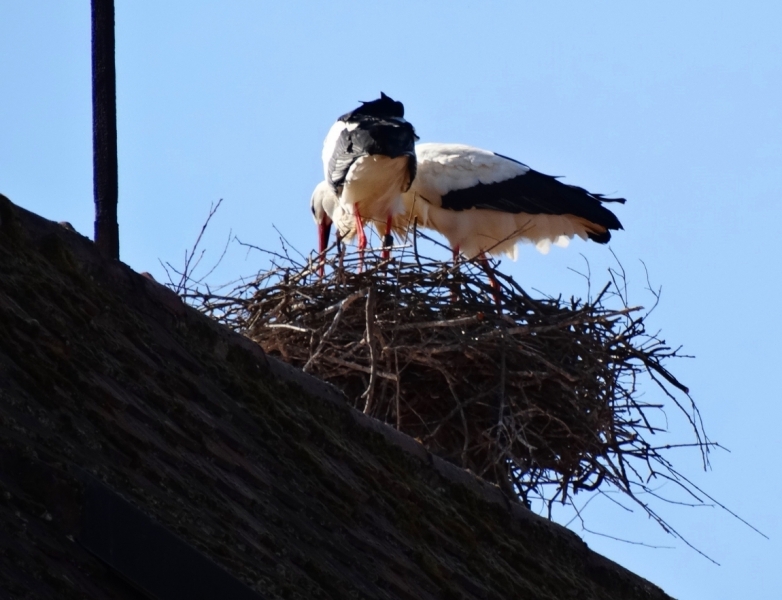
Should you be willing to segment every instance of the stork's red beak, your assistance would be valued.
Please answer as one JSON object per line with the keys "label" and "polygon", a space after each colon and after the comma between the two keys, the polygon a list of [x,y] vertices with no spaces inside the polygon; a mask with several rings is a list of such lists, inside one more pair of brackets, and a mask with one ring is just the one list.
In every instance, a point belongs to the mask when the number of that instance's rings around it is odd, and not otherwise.
{"label": "stork's red beak", "polygon": [[319,276],[322,278],[325,272],[325,251],[328,245],[328,243],[332,221],[327,215],[324,215],[322,220],[318,226],[319,242],[319,251],[320,265],[318,269]]}
{"label": "stork's red beak", "polygon": [[318,226],[319,240],[319,253],[322,253],[327,249],[328,243],[332,221],[326,214],[324,216],[321,222]]}

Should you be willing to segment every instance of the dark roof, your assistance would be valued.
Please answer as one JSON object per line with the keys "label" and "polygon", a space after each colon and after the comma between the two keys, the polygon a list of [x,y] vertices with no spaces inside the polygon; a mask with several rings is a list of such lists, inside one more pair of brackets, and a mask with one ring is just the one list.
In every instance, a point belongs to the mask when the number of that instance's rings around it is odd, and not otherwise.
{"label": "dark roof", "polygon": [[[174,293],[123,265],[102,260],[90,241],[67,228],[31,214],[0,196],[0,592],[15,598],[140,598],[142,583],[105,555],[94,538],[105,533],[104,514],[133,513],[140,524],[125,529],[158,532],[172,543],[203,553],[240,587],[253,589],[262,598],[660,599],[669,597],[656,587],[588,549],[575,534],[508,501],[497,488],[427,453],[417,442],[347,407],[333,388],[262,354],[261,348],[185,306]],[[155,555],[151,541],[139,559]],[[118,532],[115,549],[128,549]]]}

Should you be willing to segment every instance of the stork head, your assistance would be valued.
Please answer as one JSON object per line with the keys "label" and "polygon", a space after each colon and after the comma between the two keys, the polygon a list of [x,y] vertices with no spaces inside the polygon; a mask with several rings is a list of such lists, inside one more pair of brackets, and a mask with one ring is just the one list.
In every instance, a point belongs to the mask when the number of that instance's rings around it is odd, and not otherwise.
{"label": "stork head", "polygon": [[[322,254],[326,249],[332,224],[332,217],[337,207],[338,199],[336,194],[330,184],[325,181],[323,181],[318,184],[313,192],[311,199],[311,211],[315,222],[318,228],[319,240],[319,253]],[[323,271],[323,265],[320,269],[322,277]]]}

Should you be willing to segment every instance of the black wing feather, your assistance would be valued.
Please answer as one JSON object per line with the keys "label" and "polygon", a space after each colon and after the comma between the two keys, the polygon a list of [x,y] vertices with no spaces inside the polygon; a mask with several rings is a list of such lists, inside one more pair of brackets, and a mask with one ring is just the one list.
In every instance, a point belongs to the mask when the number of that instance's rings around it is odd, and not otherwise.
{"label": "black wing feather", "polygon": [[[442,197],[442,207],[451,210],[461,211],[474,208],[496,210],[515,214],[520,213],[556,215],[572,215],[586,219],[609,230],[622,229],[622,225],[614,213],[603,206],[603,202],[626,202],[623,198],[606,198],[600,194],[593,194],[582,188],[562,183],[556,178],[530,169],[527,173],[504,181],[490,184],[481,184],[463,189],[451,191]],[[604,234],[590,234],[590,238],[603,244],[610,239],[610,234],[607,230]]]}

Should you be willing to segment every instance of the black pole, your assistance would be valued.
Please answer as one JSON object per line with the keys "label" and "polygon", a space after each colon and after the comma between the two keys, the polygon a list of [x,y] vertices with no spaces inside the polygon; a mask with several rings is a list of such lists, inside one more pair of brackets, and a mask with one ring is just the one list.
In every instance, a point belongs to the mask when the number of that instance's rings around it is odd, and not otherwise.
{"label": "black pole", "polygon": [[118,189],[117,138],[116,113],[116,96],[114,0],[91,0],[92,38],[92,88],[93,110],[93,165],[95,216],[95,242],[102,256],[113,259],[119,259],[119,232],[117,216]]}

